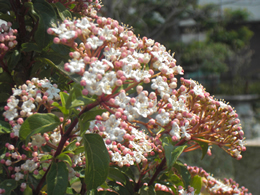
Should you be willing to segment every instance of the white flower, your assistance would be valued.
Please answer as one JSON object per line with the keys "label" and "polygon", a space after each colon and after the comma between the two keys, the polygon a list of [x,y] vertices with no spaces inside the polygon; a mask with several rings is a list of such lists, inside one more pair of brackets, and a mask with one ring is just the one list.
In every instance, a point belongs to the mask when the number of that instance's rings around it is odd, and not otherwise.
{"label": "white flower", "polygon": [[40,147],[46,142],[44,137],[40,134],[38,134],[31,136],[32,138],[32,145],[35,146]]}
{"label": "white flower", "polygon": [[112,159],[111,157],[112,162],[118,162],[122,161],[122,156],[117,152],[113,153],[112,154]]}
{"label": "white flower", "polygon": [[134,119],[139,117],[138,110],[139,109],[130,105],[127,105],[124,111],[124,114],[128,117],[126,118],[130,121],[133,121]]}
{"label": "white flower", "polygon": [[102,89],[99,82],[95,82],[95,83],[90,84],[92,85],[87,85],[86,88],[89,92],[90,95],[101,95],[102,93]]}
{"label": "white flower", "polygon": [[51,138],[53,143],[57,145],[60,141],[61,139],[61,134],[58,132],[53,132],[50,137]]}
{"label": "white flower", "polygon": [[113,56],[117,56],[121,55],[121,52],[118,50],[113,49],[115,48],[111,48],[107,51],[103,52],[103,54],[107,60],[111,60],[109,59]]}
{"label": "white flower", "polygon": [[123,162],[124,164],[128,164],[133,165],[134,163],[133,159],[134,161],[134,159],[131,155],[127,153],[123,158]]}
{"label": "white flower", "polygon": [[37,164],[32,160],[26,160],[26,162],[25,163],[21,165],[21,168],[25,171],[29,171],[30,172],[34,171],[37,167]]}
{"label": "white flower", "polygon": [[21,126],[22,125],[18,124],[16,125],[12,128],[12,132],[13,132],[15,136],[19,137],[19,131],[21,127]]}
{"label": "white flower", "polygon": [[117,79],[116,74],[114,71],[108,71],[110,72],[106,72],[106,73],[102,79],[102,81],[107,82],[108,82],[110,86],[114,86],[115,83]]}
{"label": "white flower", "polygon": [[109,119],[105,122],[104,126],[106,127],[106,131],[109,132],[109,131],[114,129],[118,127],[120,124],[120,120],[116,119],[115,115],[113,114],[111,115],[110,115]]}
{"label": "white flower", "polygon": [[24,175],[22,173],[18,172],[16,173],[15,174],[15,181],[18,181],[24,178]]}
{"label": "white flower", "polygon": [[180,134],[180,130],[179,126],[175,121],[172,126],[172,128],[170,132],[168,133],[172,136],[176,136],[178,140],[181,138]]}
{"label": "white flower", "polygon": [[97,50],[97,47],[101,46],[103,43],[103,41],[98,39],[98,37],[94,36],[93,38],[89,38],[87,39],[87,43],[90,44],[91,48],[95,50],[96,48]]}
{"label": "white flower", "polygon": [[19,99],[15,99],[15,98],[16,97],[12,96],[8,99],[11,100],[7,103],[7,107],[8,105],[9,109],[13,109],[18,105],[19,101]]}
{"label": "white flower", "polygon": [[118,127],[114,128],[109,131],[110,135],[110,140],[113,141],[122,142],[124,140],[123,136],[125,135],[126,131],[123,129],[119,129],[121,128]]}
{"label": "white flower", "polygon": [[101,29],[100,29],[98,34],[101,36],[103,36],[106,40],[110,41],[113,35],[113,30],[108,29],[106,25],[105,28]]}
{"label": "white flower", "polygon": [[94,62],[91,64],[92,69],[91,70],[92,74],[96,74],[99,73],[103,75],[105,74],[105,71],[107,67],[105,64],[102,64],[104,63],[98,60]]}
{"label": "white flower", "polygon": [[48,94],[48,99],[53,99],[55,97],[56,100],[60,99],[59,92],[61,91],[59,89],[52,86],[53,87],[51,87],[46,91]]}
{"label": "white flower", "polygon": [[134,157],[137,164],[138,162],[138,164],[144,159],[146,158],[142,155],[142,152],[138,151],[139,152],[135,151],[134,152]]}
{"label": "white flower", "polygon": [[2,114],[6,117],[4,118],[6,118],[10,121],[11,121],[16,117],[18,116],[17,109],[10,109],[6,111]]}
{"label": "white flower", "polygon": [[193,89],[194,93],[198,96],[199,95],[203,97],[206,97],[204,95],[204,91],[202,86],[200,85],[196,85]]}
{"label": "white flower", "polygon": [[127,96],[126,96],[125,92],[121,92],[118,96],[115,97],[115,105],[117,105],[121,107],[121,108],[125,108],[128,103],[129,103],[131,98]]}
{"label": "white flower", "polygon": [[83,59],[77,60],[76,59],[72,59],[68,65],[67,66],[70,70],[71,73],[80,72],[82,68],[83,70],[85,67],[85,62],[84,64]]}
{"label": "white flower", "polygon": [[100,87],[102,92],[105,94],[112,94],[112,89],[109,83],[109,82],[104,81],[106,82],[100,81],[102,82],[99,82]]}
{"label": "white flower", "polygon": [[173,68],[175,73],[183,75],[183,70],[181,66],[176,66]]}
{"label": "white flower", "polygon": [[170,120],[169,116],[171,115],[163,109],[161,109],[161,113],[156,116],[156,119],[159,124],[163,126],[167,124]]}
{"label": "white flower", "polygon": [[75,26],[83,30],[84,29],[89,29],[87,28],[91,27],[90,23],[88,19],[88,17],[84,17],[82,18],[80,19],[82,20],[77,20],[77,24],[76,22]]}
{"label": "white flower", "polygon": [[16,96],[19,95],[17,96],[21,95],[22,91],[20,88],[19,89],[15,89],[11,90],[13,91],[13,96]]}

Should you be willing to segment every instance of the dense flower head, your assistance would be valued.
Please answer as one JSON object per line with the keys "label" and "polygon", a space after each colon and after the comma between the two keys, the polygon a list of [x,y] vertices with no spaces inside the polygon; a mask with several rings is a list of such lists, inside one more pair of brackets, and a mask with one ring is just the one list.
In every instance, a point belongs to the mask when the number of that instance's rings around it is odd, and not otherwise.
{"label": "dense flower head", "polygon": [[[206,92],[202,85],[197,84],[194,80],[181,79],[182,85],[177,89],[177,80],[176,75],[183,74],[182,66],[176,65],[176,61],[172,55],[168,52],[164,46],[151,39],[137,37],[131,30],[119,25],[117,21],[109,18],[99,17],[95,19],[89,17],[85,17],[72,21],[64,21],[59,27],[49,29],[49,33],[58,36],[53,40],[59,43],[71,46],[75,51],[70,53],[71,61],[64,65],[64,70],[81,75],[81,85],[84,86],[84,94],[101,96],[102,104],[109,112],[114,113],[120,108],[119,113],[130,122],[141,123],[143,118],[150,118],[149,122],[145,126],[152,136],[158,129],[163,128],[162,134],[169,134],[175,142],[184,139],[190,144],[189,150],[195,149],[199,147],[198,141],[206,142],[210,145],[214,144],[220,146],[232,156],[238,159],[242,157],[240,153],[245,150],[243,132],[241,129],[240,122],[233,108],[224,102],[216,100]],[[146,83],[146,86],[150,85],[149,92],[141,87],[141,83]],[[128,94],[130,89],[136,88],[137,95],[133,94]],[[82,42],[78,44],[74,44],[76,39]]]}

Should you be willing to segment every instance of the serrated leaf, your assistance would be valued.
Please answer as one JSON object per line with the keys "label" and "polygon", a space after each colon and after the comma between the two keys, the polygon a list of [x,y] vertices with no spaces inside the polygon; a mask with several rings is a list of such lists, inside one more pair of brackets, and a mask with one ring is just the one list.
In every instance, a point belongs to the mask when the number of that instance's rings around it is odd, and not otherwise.
{"label": "serrated leaf", "polygon": [[57,162],[59,163],[53,162],[48,173],[47,174],[46,178],[47,186],[47,191],[48,195],[64,195],[66,192],[68,181],[68,169],[65,163],[63,162]]}
{"label": "serrated leaf", "polygon": [[0,183],[0,187],[1,189],[5,189],[5,191],[4,195],[10,195],[13,189],[14,190],[17,186],[17,182],[15,180],[11,179],[6,179],[8,180],[5,180]]}
{"label": "serrated leaf", "polygon": [[156,195],[155,191],[154,186],[150,185],[152,186],[142,186],[142,188],[140,190],[140,194],[143,195]]}
{"label": "serrated leaf", "polygon": [[165,137],[163,140],[163,144],[162,144],[165,151],[165,155],[167,167],[168,170],[170,170],[177,160],[183,151],[185,149],[186,145],[180,146],[173,146],[169,137]]}
{"label": "serrated leaf", "polygon": [[20,139],[25,141],[28,142],[29,138],[33,135],[37,133],[44,133],[49,131],[53,131],[57,126],[61,124],[61,123],[58,117],[55,115],[51,113],[44,114],[36,113],[27,118],[21,126],[21,128],[19,134]]}
{"label": "serrated leaf", "polygon": [[85,149],[86,160],[85,177],[85,181],[87,189],[94,189],[96,188],[104,182],[107,177],[110,159],[109,155],[103,140],[98,134],[86,134],[83,136],[83,140]]}
{"label": "serrated leaf", "polygon": [[195,191],[195,194],[200,194],[200,193],[202,186],[202,178],[200,176],[196,175],[192,178],[191,183],[191,187],[193,187]]}
{"label": "serrated leaf", "polygon": [[62,20],[63,20],[70,18],[71,20],[72,16],[71,13],[67,10],[65,6],[59,2],[55,3],[55,5],[57,9],[59,15]]}
{"label": "serrated leaf", "polygon": [[68,163],[71,167],[72,165],[72,161],[70,157],[66,154],[64,153],[62,153],[60,154],[55,158],[61,160]]}

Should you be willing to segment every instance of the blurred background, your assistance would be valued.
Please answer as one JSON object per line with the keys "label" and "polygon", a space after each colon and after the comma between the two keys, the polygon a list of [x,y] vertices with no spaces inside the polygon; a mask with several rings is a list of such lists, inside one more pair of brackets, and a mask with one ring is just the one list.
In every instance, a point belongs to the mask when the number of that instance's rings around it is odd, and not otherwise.
{"label": "blurred background", "polygon": [[190,165],[202,166],[207,171],[214,174],[215,177],[222,178],[226,177],[235,179],[238,183],[245,186],[254,194],[260,194],[260,122],[260,0],[103,0],[103,6],[101,15],[115,19],[124,24],[128,24],[128,28],[133,28],[135,33],[141,36],[145,36],[165,45],[167,49],[175,53],[175,57],[177,61],[184,69],[185,73],[184,77],[193,79],[203,84],[209,92],[219,99],[224,99],[234,106],[240,118],[247,141],[247,151],[243,153],[243,158],[239,161],[233,159],[218,147],[212,148],[212,156],[207,156],[201,161],[201,151],[197,151],[191,152],[182,156],[182,160]]}

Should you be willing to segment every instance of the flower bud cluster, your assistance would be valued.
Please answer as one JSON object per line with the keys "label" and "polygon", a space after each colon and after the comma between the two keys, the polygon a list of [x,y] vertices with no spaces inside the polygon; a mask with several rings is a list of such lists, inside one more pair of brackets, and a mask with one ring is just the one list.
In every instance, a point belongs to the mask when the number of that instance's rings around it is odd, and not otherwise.
{"label": "flower bud cluster", "polygon": [[191,174],[192,178],[193,177],[196,175],[202,177],[203,184],[208,192],[213,195],[221,194],[226,195],[237,194],[250,195],[252,194],[248,192],[248,189],[243,186],[241,187],[232,179],[224,179],[224,181],[221,181],[216,179],[201,168],[194,166],[187,166],[187,168]]}
{"label": "flower bud cluster", "polygon": [[17,31],[16,29],[11,29],[12,24],[9,22],[6,24],[3,23],[0,27],[0,57],[4,55],[5,53],[13,48],[17,45],[16,37]]}
{"label": "flower bud cluster", "polygon": [[19,130],[25,118],[29,117],[34,113],[39,112],[39,109],[48,110],[51,104],[55,100],[59,100],[60,98],[59,94],[60,90],[57,87],[57,85],[52,85],[48,79],[40,80],[34,77],[31,81],[27,81],[24,85],[20,86],[17,88],[13,88],[13,95],[9,97],[7,101],[7,105],[4,107],[5,111],[3,114],[7,122],[8,120],[12,127],[11,137],[19,137]]}
{"label": "flower bud cluster", "polygon": [[132,165],[135,163],[147,162],[147,158],[146,158],[153,148],[153,144],[148,140],[148,136],[143,132],[138,130],[125,122],[123,121],[124,117],[117,117],[117,111],[116,114],[112,114],[104,113],[102,116],[104,117],[97,117],[96,116],[97,120],[91,121],[89,129],[86,133],[99,133],[103,138],[108,151],[111,158],[111,161],[121,167],[125,165],[128,166]]}

